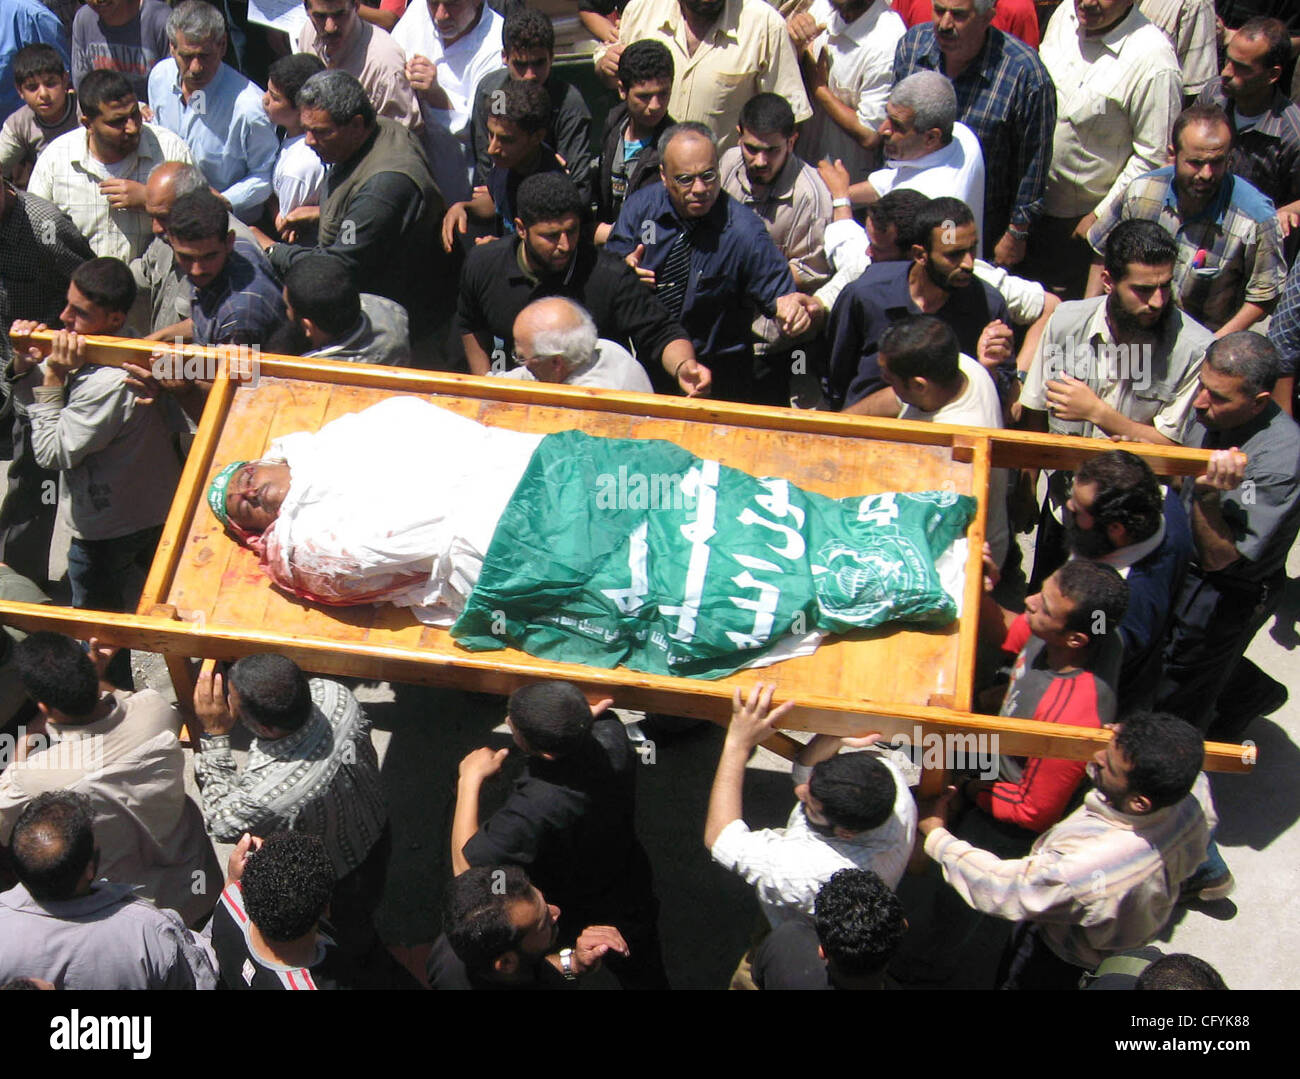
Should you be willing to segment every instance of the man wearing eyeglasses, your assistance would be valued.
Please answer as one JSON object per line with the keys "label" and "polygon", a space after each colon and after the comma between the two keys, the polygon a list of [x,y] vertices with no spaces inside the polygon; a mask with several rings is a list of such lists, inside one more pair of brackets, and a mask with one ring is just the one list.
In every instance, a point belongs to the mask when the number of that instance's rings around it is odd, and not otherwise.
{"label": "man wearing eyeglasses", "polygon": [[809,307],[814,301],[798,292],[787,261],[773,242],[761,217],[722,191],[716,142],[706,126],[687,122],[666,130],[661,140],[661,184],[645,187],[626,199],[605,250],[624,258],[672,315],[686,328],[698,357],[713,370],[713,395],[730,400],[751,401],[754,388],[751,324],[756,309],[776,320],[783,337],[798,336],[811,326]]}

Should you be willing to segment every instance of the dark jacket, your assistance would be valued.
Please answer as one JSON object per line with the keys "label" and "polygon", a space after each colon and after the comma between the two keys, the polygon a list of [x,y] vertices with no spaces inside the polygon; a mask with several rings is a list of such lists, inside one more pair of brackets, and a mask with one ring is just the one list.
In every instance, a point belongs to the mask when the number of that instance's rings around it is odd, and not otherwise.
{"label": "dark jacket", "polygon": [[[602,139],[596,195],[598,222],[613,224],[616,220],[622,204],[614,205],[612,190],[612,176],[615,156],[619,151],[623,131],[629,119],[629,113],[626,103],[621,103],[608,113]],[[671,115],[666,115],[654,132],[654,141],[638,157],[628,178],[628,186],[624,199],[641,188],[659,181],[660,156],[658,142],[664,131],[675,123]]]}

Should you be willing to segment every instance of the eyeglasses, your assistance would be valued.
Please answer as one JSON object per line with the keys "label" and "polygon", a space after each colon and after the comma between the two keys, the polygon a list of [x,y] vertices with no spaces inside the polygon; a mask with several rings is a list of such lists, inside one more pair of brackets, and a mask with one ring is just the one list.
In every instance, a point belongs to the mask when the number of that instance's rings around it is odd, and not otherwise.
{"label": "eyeglasses", "polygon": [[710,186],[717,181],[719,175],[717,169],[711,169],[693,174],[676,175],[671,178],[674,184],[682,190],[688,190],[693,187],[696,181],[702,181],[706,186]]}
{"label": "eyeglasses", "polygon": [[512,361],[515,366],[529,366],[555,357],[555,355],[546,355],[526,356],[522,355],[516,350],[512,350],[511,355]]}

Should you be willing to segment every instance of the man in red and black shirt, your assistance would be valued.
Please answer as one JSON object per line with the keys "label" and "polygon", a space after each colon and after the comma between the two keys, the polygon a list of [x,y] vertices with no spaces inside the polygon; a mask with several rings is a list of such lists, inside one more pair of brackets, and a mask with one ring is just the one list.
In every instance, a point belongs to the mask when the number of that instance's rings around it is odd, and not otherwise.
{"label": "man in red and black shirt", "polygon": [[[1045,581],[1041,592],[1026,599],[1026,612],[1016,615],[998,606],[987,596],[980,624],[1002,633],[1001,650],[1016,657],[1000,709],[1000,715],[1097,729],[1116,718],[1116,684],[1123,651],[1118,628],[1128,605],[1128,586],[1113,567],[1097,562],[1077,560],[1068,562]],[[996,829],[1009,840],[1021,839],[1026,850],[1034,836],[1060,820],[1085,775],[1086,761],[1001,757],[998,780],[968,780],[962,784],[963,797],[1004,827]]]}

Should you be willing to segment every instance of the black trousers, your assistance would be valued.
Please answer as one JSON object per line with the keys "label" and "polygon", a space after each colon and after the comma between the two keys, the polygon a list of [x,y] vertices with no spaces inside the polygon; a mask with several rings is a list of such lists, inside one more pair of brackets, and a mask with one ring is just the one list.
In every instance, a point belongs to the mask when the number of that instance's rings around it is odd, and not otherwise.
{"label": "black trousers", "polygon": [[1023,921],[1017,925],[1003,953],[997,977],[997,988],[1007,990],[1033,991],[1076,990],[1085,969],[1066,962],[1055,955],[1042,940],[1037,924]]}
{"label": "black trousers", "polygon": [[[1179,716],[1206,733],[1214,720],[1216,703],[1228,687],[1239,662],[1254,635],[1277,609],[1286,583],[1285,570],[1262,584],[1244,584],[1190,567],[1175,606],[1171,635],[1164,651],[1162,676],[1156,693],[1155,708]],[[1230,708],[1232,702],[1225,698],[1224,705]]]}

